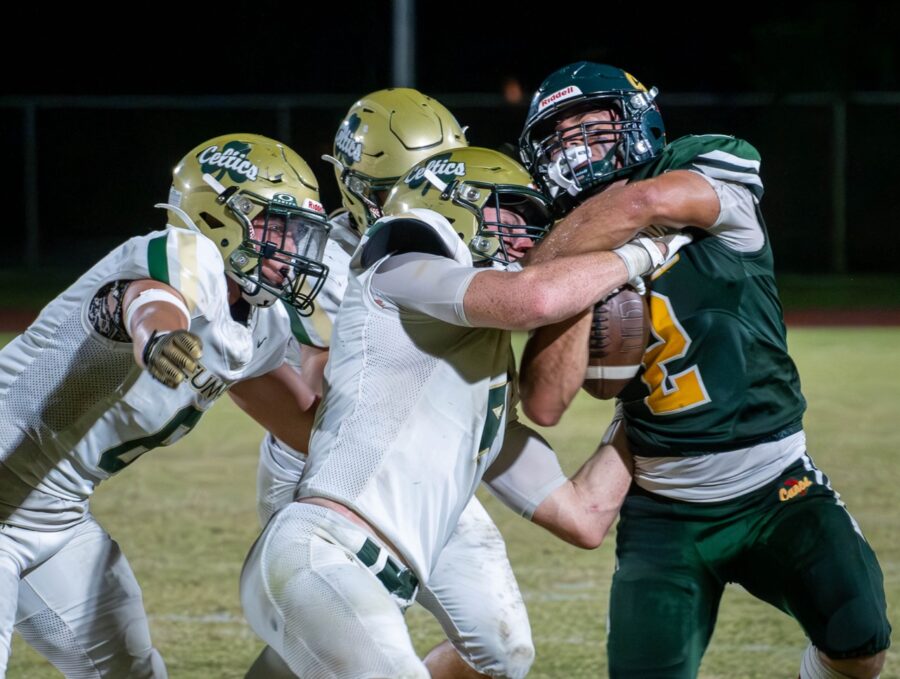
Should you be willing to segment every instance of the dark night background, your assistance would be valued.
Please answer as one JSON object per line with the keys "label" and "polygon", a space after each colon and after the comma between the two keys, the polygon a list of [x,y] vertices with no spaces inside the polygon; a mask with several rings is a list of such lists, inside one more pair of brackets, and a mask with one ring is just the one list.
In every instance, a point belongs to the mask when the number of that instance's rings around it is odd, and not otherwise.
{"label": "dark night background", "polygon": [[[670,140],[687,133],[729,133],[746,138],[761,151],[766,192],[763,205],[782,272],[894,272],[900,243],[892,199],[900,180],[896,159],[900,146],[900,4],[833,2],[696,6],[680,2],[665,14],[639,3],[547,3],[545,13],[516,2],[419,2],[416,8],[416,87],[444,102],[469,129],[472,143],[492,147],[517,138],[531,92],[550,71],[581,58],[622,66],[647,85],[657,85]],[[122,6],[119,12],[80,5],[51,10],[45,6],[7,8],[7,32],[19,33],[0,48],[5,65],[0,104],[0,142],[5,150],[0,177],[8,191],[5,212],[12,225],[27,225],[26,141],[29,109],[35,124],[38,241],[31,246],[40,266],[83,268],[124,238],[163,226],[163,213],[151,207],[166,196],[171,168],[185,152],[204,139],[226,132],[247,131],[283,138],[314,166],[328,210],[339,206],[332,170],[318,158],[327,151],[342,115],[359,95],[391,85],[391,3],[385,0],[362,3],[287,3],[263,0],[233,8],[219,4]],[[4,267],[28,264],[26,228],[12,227],[0,259]],[[843,257],[836,256],[831,230],[837,213],[844,213],[848,237]],[[522,86],[524,101],[511,104],[504,96],[513,81]],[[844,208],[833,197],[841,170],[846,191]]]}

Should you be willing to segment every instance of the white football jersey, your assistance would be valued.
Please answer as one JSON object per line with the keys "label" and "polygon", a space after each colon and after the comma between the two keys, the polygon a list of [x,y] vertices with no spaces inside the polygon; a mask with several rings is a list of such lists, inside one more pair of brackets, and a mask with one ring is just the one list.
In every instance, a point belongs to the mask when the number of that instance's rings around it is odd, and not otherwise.
{"label": "white football jersey", "polygon": [[[0,351],[0,510],[9,524],[46,530],[64,527],[82,519],[94,486],[153,448],[174,443],[196,424],[202,414],[235,382],[267,373],[282,364],[291,326],[282,304],[252,310],[247,326],[231,319],[223,261],[212,241],[189,230],[171,228],[131,239],[111,252],[48,305],[28,330]],[[100,288],[113,281],[149,278],[169,284],[183,295],[192,318],[189,329],[203,340],[203,354],[196,372],[174,391],[157,381],[135,363],[130,342],[111,340],[99,334],[88,320],[88,307]]]}
{"label": "white football jersey", "polygon": [[[424,584],[485,471],[499,451],[506,422],[510,356],[508,331],[458,326],[390,303],[372,293],[371,278],[385,257],[365,270],[360,262],[368,233],[351,264],[349,283],[333,332],[324,397],[317,414],[310,446],[310,455],[298,495],[330,498],[349,507],[367,520],[396,546]],[[443,217],[441,227],[453,234],[447,241],[459,240]],[[426,222],[436,229],[436,219]]]}

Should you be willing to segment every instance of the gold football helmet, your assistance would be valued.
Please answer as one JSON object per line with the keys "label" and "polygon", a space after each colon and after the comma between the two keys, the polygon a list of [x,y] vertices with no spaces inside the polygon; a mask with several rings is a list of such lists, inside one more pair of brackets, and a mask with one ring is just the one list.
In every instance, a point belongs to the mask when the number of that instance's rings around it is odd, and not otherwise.
{"label": "gold football helmet", "polygon": [[450,112],[440,103],[416,90],[407,88],[392,88],[374,92],[361,98],[350,108],[335,137],[333,156],[322,156],[334,165],[344,207],[349,211],[358,230],[362,232],[381,216],[385,194],[412,165],[436,153],[468,145],[464,131]]}
{"label": "gold football helmet", "polygon": [[[240,285],[244,298],[256,306],[268,306],[280,298],[304,314],[312,313],[312,302],[325,280],[328,268],[321,261],[329,229],[325,213],[319,199],[317,182],[307,163],[291,149],[274,140],[256,134],[229,134],[210,139],[190,151],[175,167],[167,210],[170,224],[198,231],[213,241],[221,253],[227,274]],[[264,275],[263,260],[283,273],[283,280],[277,284]]]}
{"label": "gold football helmet", "polygon": [[[444,216],[467,245],[476,264],[490,260],[506,265],[515,259],[509,252],[513,240],[522,238],[537,241],[544,237],[552,225],[549,200],[533,187],[531,177],[519,163],[498,151],[476,147],[466,147],[437,154],[413,166],[392,189],[384,206],[384,214],[397,215],[416,208],[430,209]],[[515,213],[513,220],[503,216],[505,212]]]}

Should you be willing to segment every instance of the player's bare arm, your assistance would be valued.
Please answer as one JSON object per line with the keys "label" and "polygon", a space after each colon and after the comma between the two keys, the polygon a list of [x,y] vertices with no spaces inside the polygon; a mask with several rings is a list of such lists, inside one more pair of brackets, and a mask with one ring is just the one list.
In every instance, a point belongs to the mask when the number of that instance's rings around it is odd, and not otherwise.
{"label": "player's bare arm", "polygon": [[696,173],[684,169],[666,173],[655,178],[624,184],[616,184],[587,200],[558,223],[544,241],[530,253],[528,261],[537,263],[560,256],[599,250],[608,250],[621,245],[631,239],[642,229],[652,225],[680,228],[687,226],[707,228],[715,223],[720,209],[718,197],[708,182]]}
{"label": "player's bare arm", "polygon": [[[183,297],[179,292],[167,284],[150,279],[133,280],[127,287],[123,297],[123,311],[125,315],[131,313],[130,326],[126,328],[133,339],[135,359],[140,363],[145,344],[153,332],[170,332],[176,330],[186,330],[189,326],[189,319],[181,309],[186,307]],[[152,290],[162,292],[157,298],[151,301],[146,301],[142,294]],[[139,308],[132,308],[133,303],[141,299]],[[165,294],[170,295],[172,299],[165,299]],[[175,301],[180,302],[181,306],[176,305]]]}
{"label": "player's bare arm", "polygon": [[586,310],[565,321],[536,329],[527,341],[522,358],[519,387],[524,412],[533,421],[543,427],[556,425],[582,385],[588,362],[588,337],[591,326],[591,312]]}
{"label": "player's bare arm", "polygon": [[301,370],[302,378],[315,394],[321,397],[323,389],[323,376],[329,353],[329,349],[302,345],[300,350]]}
{"label": "player's bare arm", "polygon": [[[720,206],[718,197],[708,181],[692,171],[680,170],[667,173],[654,178],[625,185],[616,185],[588,200],[564,219],[535,251],[533,261],[540,261],[554,253],[578,251],[592,243],[596,247],[613,243],[624,235],[632,236],[652,224],[678,228],[692,225],[707,229],[714,224],[719,214]],[[590,314],[584,313],[577,324],[571,322],[540,328],[530,337],[523,355],[520,384],[524,411],[534,421],[544,426],[556,424],[581,386],[587,363],[587,339],[590,328]],[[606,230],[607,220],[618,220]]]}
{"label": "player's bare arm", "polygon": [[475,275],[465,294],[464,307],[467,319],[473,326],[500,328],[514,330],[528,330],[567,319],[592,305],[615,288],[625,283],[629,278],[627,269],[621,258],[611,252],[594,252],[545,262],[514,273],[486,270]]}
{"label": "player's bare arm", "polygon": [[304,382],[297,370],[286,363],[264,375],[237,383],[231,387],[229,393],[233,401],[263,427],[281,440],[297,450],[308,450],[309,436],[311,430],[318,398],[311,388]]}
{"label": "player's bare arm", "polygon": [[549,495],[537,508],[532,516],[532,521],[550,531],[562,539],[580,548],[591,549],[599,547],[617,517],[632,480],[632,462],[624,432],[624,427],[618,426],[611,441],[601,443],[597,450],[574,475]]}
{"label": "player's bare arm", "polygon": [[544,528],[566,542],[585,549],[593,549],[601,544],[617,515],[631,483],[632,461],[621,426],[612,427],[598,448],[573,476],[566,478],[555,452],[541,435],[514,417],[507,426],[503,446],[496,460],[485,473],[484,480],[489,489],[510,509]]}

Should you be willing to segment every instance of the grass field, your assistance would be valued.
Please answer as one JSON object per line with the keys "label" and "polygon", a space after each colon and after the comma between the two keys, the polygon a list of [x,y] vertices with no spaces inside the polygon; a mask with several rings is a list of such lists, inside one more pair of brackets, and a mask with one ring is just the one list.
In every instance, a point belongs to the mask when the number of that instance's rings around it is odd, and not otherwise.
{"label": "grass field", "polygon": [[[256,457],[261,431],[225,399],[204,418],[194,433],[171,448],[156,450],[100,488],[91,504],[99,520],[121,544],[141,582],[155,643],[166,659],[172,678],[240,677],[262,646],[242,620],[237,591],[238,576],[245,553],[257,533],[254,503]],[[866,329],[796,329],[788,335],[810,405],[806,420],[810,451],[819,466],[827,472],[878,553],[885,576],[890,615],[900,603],[900,518],[896,505],[900,443],[900,328]],[[579,551],[558,541],[510,513],[489,496],[482,497],[506,537],[511,559],[529,609],[538,656],[530,677],[549,679],[605,676],[604,641],[608,590],[613,562],[613,539],[594,552]],[[709,679],[764,679],[795,677],[805,641],[797,625],[789,617],[755,600],[737,587],[729,587],[721,609],[719,623],[699,676]],[[573,471],[591,450],[609,421],[610,405],[581,396],[559,426],[544,433],[557,448],[567,471]],[[57,677],[57,673],[16,637],[8,677]],[[416,644],[423,652],[440,639],[440,630],[424,611],[414,607],[407,616]],[[890,657],[882,679],[900,679],[900,661]]]}

